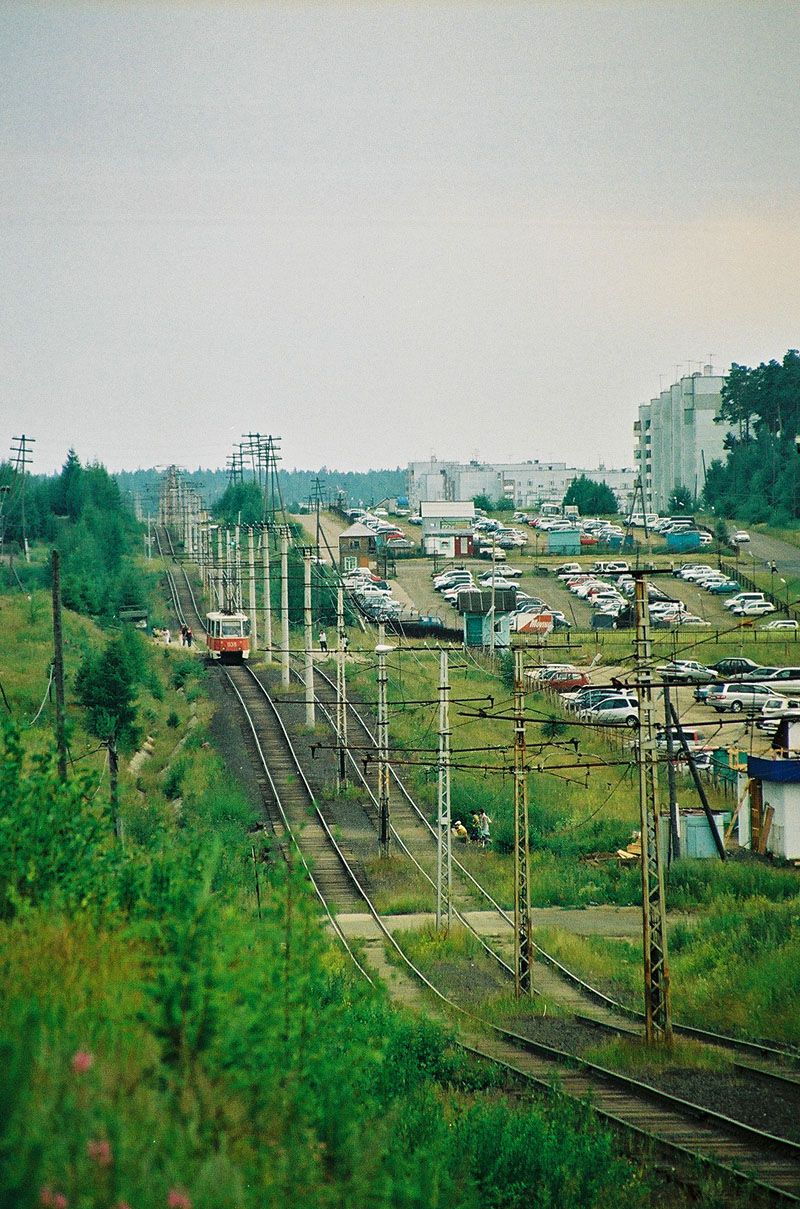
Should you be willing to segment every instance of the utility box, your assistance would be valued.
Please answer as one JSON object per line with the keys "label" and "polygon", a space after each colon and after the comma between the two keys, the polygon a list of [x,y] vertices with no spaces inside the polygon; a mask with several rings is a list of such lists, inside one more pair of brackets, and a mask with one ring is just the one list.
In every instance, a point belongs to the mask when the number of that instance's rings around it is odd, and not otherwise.
{"label": "utility box", "polygon": [[[719,853],[705,812],[701,810],[681,810],[679,828],[681,847],[681,858],[692,859],[719,859]],[[660,816],[660,839],[663,854],[667,852],[670,839],[670,819],[666,813]],[[730,812],[714,812],[712,816],[720,839],[724,840],[726,829],[730,822]]]}

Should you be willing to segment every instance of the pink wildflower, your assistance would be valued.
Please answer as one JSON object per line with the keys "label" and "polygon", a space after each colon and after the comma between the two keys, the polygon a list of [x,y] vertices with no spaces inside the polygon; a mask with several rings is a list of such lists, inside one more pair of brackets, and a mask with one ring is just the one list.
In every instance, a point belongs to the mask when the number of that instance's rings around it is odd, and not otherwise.
{"label": "pink wildflower", "polygon": [[84,1074],[90,1069],[93,1063],[93,1055],[89,1052],[85,1050],[78,1050],[73,1057],[71,1065],[73,1072],[77,1074]]}
{"label": "pink wildflower", "polygon": [[168,1209],[192,1209],[191,1201],[188,1195],[184,1190],[178,1188],[174,1188],[169,1191],[167,1202]]}
{"label": "pink wildflower", "polygon": [[67,1199],[63,1194],[54,1192],[49,1186],[45,1185],[40,1190],[40,1204],[47,1209],[68,1209],[68,1203]]}
{"label": "pink wildflower", "polygon": [[87,1152],[89,1159],[95,1162],[101,1167],[109,1166],[112,1161],[112,1151],[110,1143],[105,1139],[99,1139],[95,1140],[90,1140],[87,1147]]}

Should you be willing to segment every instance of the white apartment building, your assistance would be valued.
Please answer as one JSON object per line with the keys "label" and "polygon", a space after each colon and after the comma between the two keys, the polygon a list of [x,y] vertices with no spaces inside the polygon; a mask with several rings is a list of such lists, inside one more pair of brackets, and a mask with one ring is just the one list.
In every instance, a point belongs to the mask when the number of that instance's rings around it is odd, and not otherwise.
{"label": "white apartment building", "polygon": [[615,494],[621,511],[626,511],[631,501],[638,472],[637,468],[607,469],[602,466],[596,469],[583,469],[568,467],[565,462],[542,462],[534,460],[518,463],[485,463],[477,461],[463,463],[432,459],[409,463],[407,474],[407,494],[411,508],[416,511],[422,501],[455,501],[472,499],[477,495],[485,495],[494,501],[503,498],[510,499],[516,508],[533,508],[545,501],[561,502],[572,481],[582,475],[608,485]]}
{"label": "white apartment building", "polygon": [[724,377],[715,373],[708,364],[701,373],[697,372],[682,378],[649,402],[640,406],[638,419],[634,425],[634,461],[641,474],[648,510],[667,512],[671,495],[677,486],[688,488],[696,502],[702,494],[706,472],[712,460],[725,458],[724,440],[730,430],[727,426],[715,423],[721,404],[721,393]]}

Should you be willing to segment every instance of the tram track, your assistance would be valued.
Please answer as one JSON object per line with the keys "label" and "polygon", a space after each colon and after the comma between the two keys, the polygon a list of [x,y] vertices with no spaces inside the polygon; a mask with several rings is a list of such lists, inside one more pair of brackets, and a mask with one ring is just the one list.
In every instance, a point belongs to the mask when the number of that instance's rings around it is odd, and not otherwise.
{"label": "tram track", "polygon": [[[762,1189],[765,1194],[791,1204],[800,1201],[800,1146],[671,1095],[640,1082],[481,1019],[444,994],[409,959],[376,910],[364,880],[337,842],[306,780],[289,735],[268,692],[252,668],[221,669],[234,691],[258,747],[283,832],[271,823],[279,845],[299,853],[340,940],[346,941],[336,922],[336,909],[367,909],[398,959],[441,1006],[461,1019],[467,1048],[509,1067],[537,1085],[550,1087],[557,1078],[568,1094],[591,1099],[595,1109],[613,1125],[655,1141],[677,1163],[684,1164],[689,1157],[718,1166]],[[187,619],[187,608],[201,620],[186,577],[186,597],[170,572],[168,576],[178,617]],[[329,850],[336,849],[335,861]]]}
{"label": "tram track", "polygon": [[[798,1049],[774,1041],[733,1037],[696,1026],[673,1022],[673,1029],[676,1034],[717,1048],[780,1064],[800,1062]],[[612,1015],[640,1027],[644,1025],[644,1014],[614,999],[573,972],[534,941],[533,947],[537,959],[548,966],[585,1001],[587,1008],[595,1005]],[[390,777],[405,813],[405,820],[417,820],[423,834],[435,847],[436,833],[425,813],[414,800],[396,770],[390,767]],[[478,894],[513,933],[513,916],[500,905],[488,890],[453,854],[453,867],[468,888]],[[322,693],[317,686],[317,698],[325,709],[335,700],[335,683],[319,668],[315,668],[315,687],[322,683],[325,687]],[[377,750],[377,738],[354,702],[347,700],[348,716],[356,722],[367,741]],[[630,1029],[598,1017],[596,1013],[586,1017],[576,1011],[575,1018],[579,1021],[612,1032],[629,1033]],[[775,1086],[800,1096],[800,1082],[775,1072]],[[367,783],[357,761],[351,759],[352,765],[363,783]],[[760,1076],[767,1081],[773,1072],[758,1069]],[[740,1063],[741,1071],[757,1069]],[[406,827],[406,841],[410,835]]]}

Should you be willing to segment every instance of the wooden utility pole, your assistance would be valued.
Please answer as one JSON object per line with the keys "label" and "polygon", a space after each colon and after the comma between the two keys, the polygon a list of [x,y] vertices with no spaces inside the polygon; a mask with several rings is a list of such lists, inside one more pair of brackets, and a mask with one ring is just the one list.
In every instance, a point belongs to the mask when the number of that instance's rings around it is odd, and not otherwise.
{"label": "wooden utility pole", "polygon": [[515,996],[532,995],[532,945],[529,844],[528,777],[524,706],[523,655],[521,648],[513,651],[514,659],[514,866]]}
{"label": "wooden utility pole", "polygon": [[54,658],[53,669],[56,698],[56,738],[58,754],[58,774],[62,781],[67,780],[67,760],[65,714],[64,671],[60,563],[60,555],[58,550],[52,550],[52,602],[54,645]]}
{"label": "wooden utility pole", "polygon": [[636,600],[635,672],[638,692],[640,721],[637,746],[640,806],[643,916],[644,989],[647,1043],[672,1043],[672,1037],[663,874],[660,843],[652,694],[652,659],[649,632],[649,612],[646,580],[642,572],[634,572]]}

